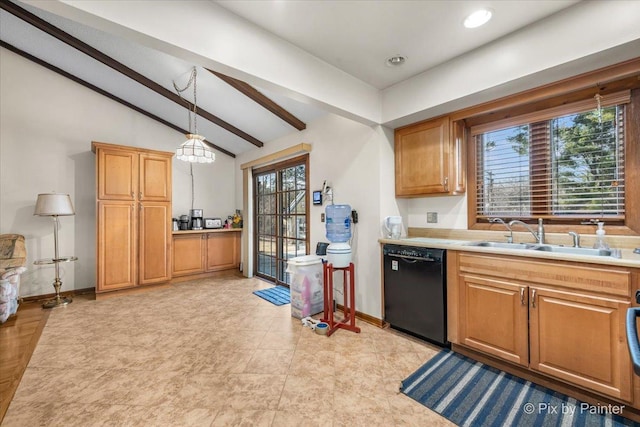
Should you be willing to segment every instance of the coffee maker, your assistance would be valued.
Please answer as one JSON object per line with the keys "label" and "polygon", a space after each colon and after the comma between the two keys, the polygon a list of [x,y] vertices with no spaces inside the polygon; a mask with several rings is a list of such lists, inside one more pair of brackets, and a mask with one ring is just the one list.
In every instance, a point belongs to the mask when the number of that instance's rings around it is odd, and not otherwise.
{"label": "coffee maker", "polygon": [[190,211],[191,223],[191,230],[202,230],[203,228],[203,210],[201,209],[191,209]]}
{"label": "coffee maker", "polygon": [[189,216],[187,215],[181,215],[179,219],[179,230],[188,230],[189,228]]}

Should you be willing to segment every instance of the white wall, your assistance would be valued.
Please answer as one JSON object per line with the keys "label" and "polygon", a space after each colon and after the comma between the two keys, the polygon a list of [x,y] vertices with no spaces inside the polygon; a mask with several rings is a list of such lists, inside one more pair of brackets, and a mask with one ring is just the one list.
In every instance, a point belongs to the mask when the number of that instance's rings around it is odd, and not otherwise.
{"label": "white wall", "polygon": [[[393,189],[393,157],[392,132],[379,126],[370,127],[345,118],[330,114],[307,125],[307,130],[269,142],[261,149],[256,149],[238,156],[237,160],[238,168],[236,175],[237,201],[242,199],[241,173],[239,165],[303,142],[313,145],[310,155],[310,190],[321,190],[324,179],[334,189],[334,203],[348,203],[359,213],[359,222],[355,227],[355,233],[352,246],[356,280],[356,309],[377,318],[381,318],[380,247],[377,240],[381,237],[380,224],[383,216],[397,214],[400,209],[395,199]],[[326,205],[320,207],[311,205],[310,234],[311,250],[313,254],[318,241],[326,241],[324,224],[319,219]],[[336,284],[340,284],[339,278],[336,274]]]}
{"label": "white wall", "polygon": [[[408,226],[418,228],[468,229],[467,218],[467,199],[466,195],[456,196],[428,197],[407,199],[407,210]],[[433,212],[437,213],[438,223],[427,223],[427,212]]]}
{"label": "white wall", "polygon": [[[21,297],[53,293],[53,267],[38,267],[33,265],[34,259],[53,257],[53,227],[51,219],[32,216],[38,193],[54,191],[70,193],[77,215],[60,219],[60,255],[78,255],[78,262],[62,265],[63,290],[91,288],[95,286],[95,156],[91,151],[91,140],[174,152],[185,136],[146,117],[2,48],[0,52],[0,190],[0,233],[15,233],[25,235],[28,255],[28,271],[22,276]],[[205,216],[226,216],[235,210],[235,160],[218,152],[214,165],[194,165],[195,189],[195,207],[204,209]],[[173,216],[187,213],[191,206],[191,181],[188,164],[174,159],[173,166]]]}

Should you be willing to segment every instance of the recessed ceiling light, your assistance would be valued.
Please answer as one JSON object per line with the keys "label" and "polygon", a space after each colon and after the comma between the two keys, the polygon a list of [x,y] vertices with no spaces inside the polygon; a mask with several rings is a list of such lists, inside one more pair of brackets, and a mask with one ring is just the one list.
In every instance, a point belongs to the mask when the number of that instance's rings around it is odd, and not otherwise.
{"label": "recessed ceiling light", "polygon": [[394,66],[399,66],[405,63],[407,59],[407,57],[402,55],[396,55],[387,59],[386,62],[387,66],[396,67]]}
{"label": "recessed ceiling light", "polygon": [[464,24],[465,28],[475,28],[485,24],[491,19],[492,15],[491,10],[487,9],[483,9],[476,11],[471,14],[465,19]]}

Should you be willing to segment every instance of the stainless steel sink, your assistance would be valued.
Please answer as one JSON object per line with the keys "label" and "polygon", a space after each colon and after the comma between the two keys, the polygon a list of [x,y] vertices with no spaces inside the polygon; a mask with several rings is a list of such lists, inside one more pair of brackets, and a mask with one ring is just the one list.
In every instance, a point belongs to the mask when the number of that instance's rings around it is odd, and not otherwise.
{"label": "stainless steel sink", "polygon": [[598,256],[611,256],[612,251],[604,249],[583,248],[577,247],[569,247],[550,245],[541,245],[534,249],[536,250],[554,253],[569,254],[579,255]]}
{"label": "stainless steel sink", "polygon": [[526,243],[507,243],[503,242],[481,241],[476,241],[474,242],[470,242],[464,245],[468,246],[485,247],[503,249],[507,249],[522,250],[531,249],[538,246],[538,245]]}
{"label": "stainless steel sink", "polygon": [[560,246],[552,245],[543,245],[532,243],[513,243],[484,241],[476,241],[465,244],[466,246],[485,247],[500,249],[515,250],[529,250],[563,254],[567,254],[593,256],[611,256],[611,250]]}

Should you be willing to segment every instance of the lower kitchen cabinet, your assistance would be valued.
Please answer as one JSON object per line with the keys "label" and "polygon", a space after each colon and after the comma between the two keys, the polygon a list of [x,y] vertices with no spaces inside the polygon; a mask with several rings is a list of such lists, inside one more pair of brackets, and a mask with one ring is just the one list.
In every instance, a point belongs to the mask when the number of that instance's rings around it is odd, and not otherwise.
{"label": "lower kitchen cabinet", "polygon": [[632,396],[631,364],[625,340],[624,319],[630,304],[616,299],[592,296],[581,293],[561,291],[533,286],[530,290],[531,303],[529,312],[530,320],[530,368],[619,399],[630,401]]}
{"label": "lower kitchen cabinet", "polygon": [[625,314],[630,305],[631,276],[627,271],[549,261],[544,262],[458,252],[454,257],[455,272],[451,276],[457,303],[453,311],[455,318],[452,323],[456,330],[449,336],[452,343],[473,349],[556,379],[626,402],[634,402],[632,372],[625,334]]}
{"label": "lower kitchen cabinet", "polygon": [[241,229],[229,229],[231,230],[174,232],[173,239],[173,277],[195,275],[206,273],[239,268],[240,260],[240,245]]}
{"label": "lower kitchen cabinet", "polygon": [[229,232],[227,233],[213,233],[207,234],[206,242],[207,244],[206,271],[214,271],[238,268],[240,260],[240,234]]}
{"label": "lower kitchen cabinet", "polygon": [[178,276],[202,273],[205,271],[205,256],[206,250],[204,234],[196,233],[197,234],[173,235],[173,265],[172,272],[174,277]]}
{"label": "lower kitchen cabinet", "polygon": [[163,202],[99,201],[97,205],[98,215],[97,240],[98,244],[97,280],[96,293],[170,281],[171,277],[169,265],[170,253],[170,240],[171,202]]}
{"label": "lower kitchen cabinet", "polygon": [[459,322],[461,343],[470,347],[501,358],[520,365],[527,366],[529,349],[528,326],[527,287],[493,278],[470,275],[460,275],[460,315]]}

